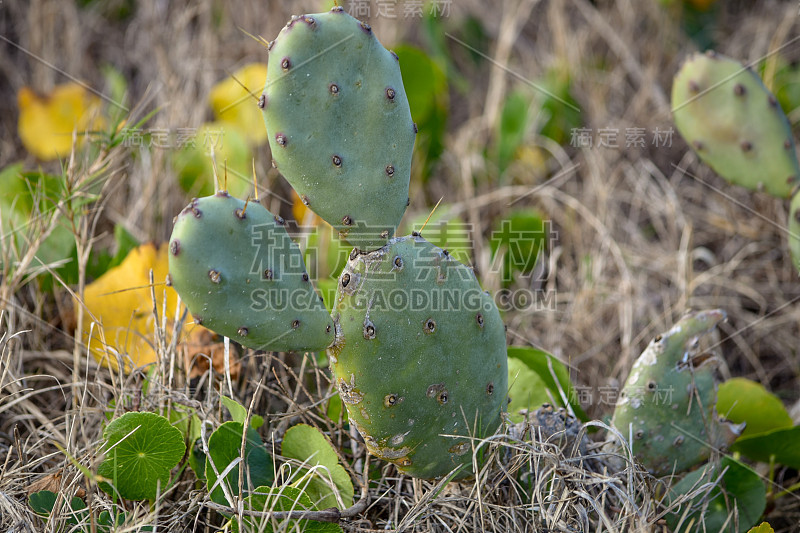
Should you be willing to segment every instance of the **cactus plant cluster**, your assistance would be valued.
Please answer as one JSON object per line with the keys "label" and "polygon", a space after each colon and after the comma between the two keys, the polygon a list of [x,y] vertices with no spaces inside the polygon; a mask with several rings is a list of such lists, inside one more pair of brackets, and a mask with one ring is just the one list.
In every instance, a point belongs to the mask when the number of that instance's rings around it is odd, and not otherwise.
{"label": "cactus plant cluster", "polygon": [[695,54],[687,59],[675,77],[672,90],[672,103],[674,119],[678,130],[703,161],[729,182],[753,189],[761,189],[779,198],[793,197],[788,224],[790,248],[795,266],[800,269],[800,170],[790,125],[775,96],[766,88],[757,74],[737,61],[710,51],[703,54]]}
{"label": "cactus plant cluster", "polygon": [[[265,120],[274,164],[312,210],[338,230],[340,237],[354,247],[339,283],[333,314],[329,316],[313,287],[299,251],[287,233],[282,219],[255,202],[236,200],[221,190],[212,196],[193,200],[176,218],[170,244],[170,280],[198,322],[251,348],[280,351],[327,351],[337,386],[352,422],[361,433],[371,453],[395,464],[402,471],[421,478],[440,478],[472,461],[473,437],[487,436],[498,428],[507,400],[507,369],[504,325],[492,298],[482,291],[472,271],[418,235],[392,238],[408,204],[410,170],[416,127],[412,119],[396,55],[382,47],[369,26],[334,7],[331,12],[293,17],[271,44],[265,90],[259,101]],[[463,468],[456,476],[463,477],[472,471]]]}

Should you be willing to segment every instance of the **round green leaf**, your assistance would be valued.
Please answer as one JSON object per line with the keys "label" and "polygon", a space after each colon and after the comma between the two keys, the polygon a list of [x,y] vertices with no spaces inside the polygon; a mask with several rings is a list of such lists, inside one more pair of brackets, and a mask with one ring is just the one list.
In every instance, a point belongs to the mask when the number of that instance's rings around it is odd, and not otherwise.
{"label": "round green leaf", "polygon": [[[56,504],[58,495],[52,491],[46,490],[30,493],[28,500],[30,508],[38,515],[46,517],[50,516]],[[87,507],[83,500],[76,496],[70,499],[69,508],[62,507],[62,514],[66,511],[68,514],[68,522],[71,524],[76,524],[86,518],[88,514]]]}
{"label": "round green leaf", "polygon": [[582,408],[571,383],[568,367],[554,356],[544,351],[530,347],[509,346],[507,350],[509,361],[513,358],[523,362],[528,368],[535,372],[559,403],[561,402],[561,391],[563,391],[576,416],[580,419],[586,421],[588,417]]}
{"label": "round green leaf", "polygon": [[[307,494],[292,486],[283,486],[279,488],[258,487],[245,499],[244,508],[248,510],[263,512],[302,510],[316,510]],[[270,533],[275,530],[273,526],[280,531],[285,531],[315,533],[341,533],[342,530],[338,524],[308,520],[295,520],[277,521],[270,518],[245,516],[241,525],[236,517],[232,519],[232,529],[233,533],[248,532]]]}
{"label": "round green leaf", "polygon": [[731,450],[739,452],[756,461],[770,462],[771,458],[775,462],[800,470],[800,425],[795,427],[779,429],[749,437],[740,438],[731,446]]}
{"label": "round green leaf", "polygon": [[[745,465],[729,457],[723,457],[719,466],[708,470],[698,470],[688,474],[670,489],[670,499],[674,500],[679,496],[690,492],[704,482],[716,479],[722,469],[726,469],[723,475],[722,484],[728,496],[728,501],[734,502],[738,510],[739,522],[738,533],[743,532],[756,523],[766,507],[766,492],[764,484],[756,472]],[[715,485],[709,492],[699,495],[666,515],[667,523],[671,531],[685,531],[686,526],[691,523],[697,531],[721,531],[733,509],[729,509],[719,485]],[[731,522],[727,524],[730,529]]]}
{"label": "round green leaf", "polygon": [[[508,377],[510,402],[508,406],[509,417],[514,422],[521,422],[525,418],[518,413],[521,409],[534,410],[544,404],[552,401],[548,392],[548,388],[538,374],[529,368],[520,359],[508,358]],[[557,400],[558,396],[552,397]]]}
{"label": "round green leaf", "polygon": [[716,408],[718,413],[735,423],[747,422],[742,437],[747,437],[771,431],[775,429],[791,427],[794,423],[780,400],[768,391],[759,383],[743,378],[734,378],[720,385],[718,392],[718,398]]}
{"label": "round green leaf", "polygon": [[158,493],[166,488],[169,480],[170,471],[184,455],[185,445],[181,432],[169,423],[167,419],[154,413],[144,412],[130,412],[112,421],[104,430],[105,445],[103,447],[105,458],[98,468],[98,474],[107,480],[98,486],[110,495],[116,494],[123,498],[132,500],[155,499]]}
{"label": "round green leaf", "polygon": [[[223,424],[213,432],[208,441],[208,455],[206,459],[205,473],[210,496],[213,501],[222,505],[230,505],[226,498],[225,493],[221,485],[225,482],[230,494],[238,494],[239,478],[239,464],[229,470],[221,483],[217,485],[218,475],[222,475],[229,465],[240,457],[243,434],[243,423],[230,421]],[[249,427],[246,434],[246,439],[244,454],[245,471],[244,480],[244,491],[249,492],[250,487],[272,484],[274,477],[274,469],[272,459],[257,432]]]}
{"label": "round green leaf", "polygon": [[349,507],[353,503],[354,489],[349,474],[339,462],[338,457],[331,443],[317,428],[304,424],[299,424],[288,429],[284,436],[282,447],[282,455],[288,458],[295,459],[304,463],[310,467],[318,467],[313,470],[303,469],[294,485],[304,490],[319,509],[334,507],[339,507],[339,502],[329,482],[333,482],[344,506]]}

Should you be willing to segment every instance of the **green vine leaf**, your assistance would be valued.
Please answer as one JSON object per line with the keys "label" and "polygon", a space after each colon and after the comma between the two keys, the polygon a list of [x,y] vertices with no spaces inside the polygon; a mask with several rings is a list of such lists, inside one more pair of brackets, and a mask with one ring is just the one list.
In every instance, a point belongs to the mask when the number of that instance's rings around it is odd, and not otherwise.
{"label": "green vine leaf", "polygon": [[670,497],[674,502],[677,497],[687,494],[709,480],[714,481],[724,469],[722,484],[727,495],[723,494],[719,485],[714,486],[710,491],[702,493],[666,515],[666,521],[671,531],[686,531],[687,525],[692,524],[699,531],[722,531],[733,509],[729,505],[737,507],[739,519],[739,533],[743,532],[756,523],[766,507],[766,489],[758,474],[745,465],[729,457],[724,457],[718,466],[697,470],[688,474],[670,489]]}
{"label": "green vine leaf", "polygon": [[[56,504],[58,495],[50,490],[43,490],[30,494],[28,499],[30,508],[37,514],[44,517],[48,517],[52,514]],[[75,525],[84,520],[88,515],[87,507],[83,500],[77,497],[70,498],[69,507],[63,507],[63,512],[69,513],[68,523]]]}
{"label": "green vine leaf", "polygon": [[[233,421],[238,422],[243,424],[245,422],[247,415],[247,408],[246,408],[235,400],[224,395],[220,397],[223,405],[230,413]],[[250,420],[250,427],[255,430],[256,430],[263,425],[264,421],[263,417],[252,413]]]}
{"label": "green vine leaf", "polygon": [[[209,438],[205,468],[206,482],[212,501],[222,505],[230,505],[222,485],[224,485],[230,495],[238,495],[240,454],[244,432],[242,423],[231,421],[222,424]],[[274,479],[274,468],[272,459],[257,432],[251,428],[247,428],[244,455],[245,472],[243,489],[247,493],[251,487],[270,485]],[[218,483],[218,479],[228,469],[223,479]],[[234,462],[238,463],[228,470],[229,466]]]}
{"label": "green vine leaf", "polygon": [[800,470],[800,447],[798,443],[800,439],[800,425],[789,428],[779,429],[749,437],[739,438],[731,447],[731,451],[739,452],[754,460],[768,463],[772,461]]}
{"label": "green vine leaf", "polygon": [[[283,486],[279,488],[259,487],[249,496],[244,500],[244,510],[265,512],[302,510],[316,510],[307,494],[294,487],[288,486]],[[262,533],[271,533],[276,530],[311,533],[343,533],[339,524],[309,520],[286,520],[280,521],[267,517],[253,517],[245,516],[241,524],[234,517],[231,522],[233,533],[257,532]]]}
{"label": "green vine leaf", "polygon": [[282,445],[282,456],[298,460],[310,467],[302,469],[292,486],[302,488],[306,492],[319,509],[342,506],[345,508],[351,506],[353,501],[354,490],[351,478],[343,466],[339,464],[338,457],[331,443],[317,428],[304,424],[299,424],[288,429],[285,434]]}
{"label": "green vine leaf", "polygon": [[768,432],[777,429],[791,427],[793,423],[791,418],[781,401],[774,395],[765,389],[760,383],[744,378],[733,378],[720,385],[718,391],[716,408],[718,413],[735,423],[747,422],[741,437],[747,437]]}
{"label": "green vine leaf", "polygon": [[176,466],[185,453],[185,444],[181,431],[171,425],[167,419],[154,413],[144,412],[129,412],[109,423],[103,434],[105,441],[102,450],[106,457],[98,469],[98,474],[106,480],[98,485],[107,493],[131,500],[155,500],[159,492],[163,492],[168,485],[171,469]]}

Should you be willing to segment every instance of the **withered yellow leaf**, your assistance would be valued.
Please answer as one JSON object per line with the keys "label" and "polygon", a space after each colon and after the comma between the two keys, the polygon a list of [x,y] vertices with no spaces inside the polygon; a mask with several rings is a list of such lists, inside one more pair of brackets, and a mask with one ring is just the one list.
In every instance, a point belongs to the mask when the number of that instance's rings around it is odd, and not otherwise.
{"label": "withered yellow leaf", "polygon": [[[157,358],[155,346],[155,321],[150,286],[149,273],[152,268],[157,312],[161,321],[165,297],[168,333],[172,331],[178,298],[176,292],[165,284],[168,272],[168,243],[157,247],[150,242],[131,250],[121,264],[109,270],[92,283],[87,286],[84,292],[84,316],[82,339],[89,347],[90,353],[101,365],[117,370],[119,360],[127,370],[155,362]],[[193,328],[203,328],[192,323],[189,317],[182,336],[186,337]]]}
{"label": "withered yellow leaf", "polygon": [[101,100],[76,82],[57,86],[49,95],[40,96],[28,87],[21,88],[18,93],[19,118],[18,132],[25,148],[39,159],[48,160],[68,156],[72,147],[73,131],[77,131],[79,144],[83,141],[83,132],[99,129],[104,122],[100,114]]}
{"label": "withered yellow leaf", "polygon": [[[217,119],[235,125],[247,138],[250,142],[259,145],[265,142],[267,138],[267,132],[263,116],[257,106],[253,95],[259,98],[264,89],[267,75],[267,65],[262,63],[252,63],[236,71],[233,75],[236,79],[230,77],[216,84],[212,89],[209,96],[209,101]],[[245,90],[242,85],[246,86],[249,91]]]}

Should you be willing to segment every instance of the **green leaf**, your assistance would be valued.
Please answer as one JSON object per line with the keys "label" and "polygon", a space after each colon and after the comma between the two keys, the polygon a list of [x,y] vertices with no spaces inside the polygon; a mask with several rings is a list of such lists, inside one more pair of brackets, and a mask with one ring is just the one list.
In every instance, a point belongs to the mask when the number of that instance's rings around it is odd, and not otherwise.
{"label": "green leaf", "polygon": [[530,90],[515,90],[507,96],[501,112],[498,128],[497,147],[498,166],[502,172],[512,160],[517,150],[523,141],[529,124],[528,115],[531,101]]}
{"label": "green leaf", "polygon": [[774,533],[774,530],[768,522],[763,522],[757,526],[750,529],[747,533]]}
{"label": "green leaf", "polygon": [[[756,472],[745,465],[729,457],[723,457],[719,466],[695,471],[688,474],[671,488],[669,497],[673,501],[681,495],[688,494],[703,483],[717,478],[722,470],[728,468],[723,475],[722,484],[728,497],[737,506],[739,518],[739,533],[743,532],[756,523],[766,507],[766,492],[764,484]],[[667,523],[671,531],[685,531],[689,524],[698,531],[721,531],[733,509],[729,509],[719,485],[715,485],[708,493],[701,494],[666,515]],[[730,529],[731,522],[727,524]]]}
{"label": "green leaf", "polygon": [[508,376],[510,401],[508,405],[508,411],[511,421],[516,423],[524,421],[524,416],[518,413],[521,409],[534,410],[543,404],[555,401],[559,405],[563,405],[559,397],[548,394],[549,390],[538,374],[529,368],[520,359],[508,358]]}
{"label": "green leaf", "polygon": [[451,257],[464,264],[472,264],[472,242],[469,232],[469,226],[457,216],[451,214],[452,206],[442,203],[429,218],[427,213],[419,216],[411,220],[409,226],[413,231],[420,231],[424,227],[423,233],[426,240],[439,247],[447,250]]}
{"label": "green leaf", "polygon": [[121,224],[116,224],[114,228],[114,234],[117,251],[111,259],[107,266],[107,269],[117,266],[127,257],[128,253],[140,244]]}
{"label": "green leaf", "polygon": [[[34,513],[44,517],[49,517],[53,511],[57,501],[58,495],[52,491],[46,490],[30,493],[28,500],[29,504]],[[89,512],[86,505],[82,499],[76,496],[70,500],[69,509],[64,509],[69,513],[68,522],[71,524],[77,524],[83,521],[87,517]]]}
{"label": "green leaf", "polygon": [[768,391],[759,383],[743,378],[734,378],[720,385],[718,391],[716,408],[718,413],[734,423],[747,422],[742,437],[747,437],[783,428],[791,427],[793,423],[789,414],[779,399]]}
{"label": "green leaf", "polygon": [[[304,424],[299,424],[288,429],[284,436],[282,447],[282,456],[300,461],[313,469],[302,469],[298,480],[294,482],[293,486],[303,488],[317,506],[322,509],[341,506],[348,507],[352,505],[354,492],[352,481],[344,467],[339,464],[338,457],[331,443],[317,428]],[[341,505],[337,496],[337,492],[341,500]]]}
{"label": "green leaf", "polygon": [[[307,494],[294,487],[288,486],[277,488],[263,487],[257,487],[244,501],[244,509],[253,511],[268,512],[302,510],[316,510]],[[315,533],[343,533],[339,524],[309,520],[290,520],[280,521],[269,518],[245,516],[241,525],[236,517],[232,519],[231,524],[233,533],[248,532],[271,533],[276,530],[285,531]]]}
{"label": "green leaf", "polygon": [[[231,495],[239,495],[239,463],[230,469],[221,482],[217,484],[218,476],[223,474],[230,464],[240,459],[240,455],[243,436],[243,423],[231,421],[223,423],[209,438],[205,470],[210,497],[214,502],[224,505],[230,505],[221,486],[223,482]],[[250,488],[262,485],[270,485],[274,479],[274,470],[272,458],[255,430],[248,427],[244,452],[244,461],[245,467],[243,488],[245,493],[249,492]]]}
{"label": "green leaf", "polygon": [[183,457],[185,450],[184,435],[165,418],[156,414],[147,412],[129,412],[109,423],[103,433],[105,443],[103,447],[105,458],[98,468],[98,474],[107,480],[98,486],[109,494],[132,500],[155,500],[156,496],[167,488],[171,470]]}
{"label": "green leaf", "polygon": [[502,280],[505,285],[509,285],[518,278],[518,273],[526,274],[531,272],[536,264],[542,251],[547,249],[547,242],[550,237],[547,226],[540,213],[533,209],[520,209],[512,212],[496,221],[490,240],[490,247],[492,251],[492,272],[502,273]]}
{"label": "green leaf", "polygon": [[[530,369],[535,372],[553,394],[554,398],[558,399],[562,406],[563,402],[559,389],[563,390],[569,404],[578,418],[584,421],[589,419],[581,407],[571,383],[568,368],[554,356],[544,351],[529,347],[520,347],[512,346],[507,349],[508,357],[520,360]],[[553,377],[554,373],[559,383]]]}
{"label": "green leaf", "polygon": [[[247,409],[235,400],[223,395],[221,397],[221,401],[223,405],[230,413],[233,421],[244,424],[247,416]],[[263,417],[252,413],[250,420],[250,427],[255,430],[262,426],[264,422]]]}
{"label": "green leaf", "polygon": [[768,463],[770,460],[800,470],[800,425],[789,428],[784,428],[748,437],[740,437],[731,447],[731,451],[739,452],[754,460]]}

